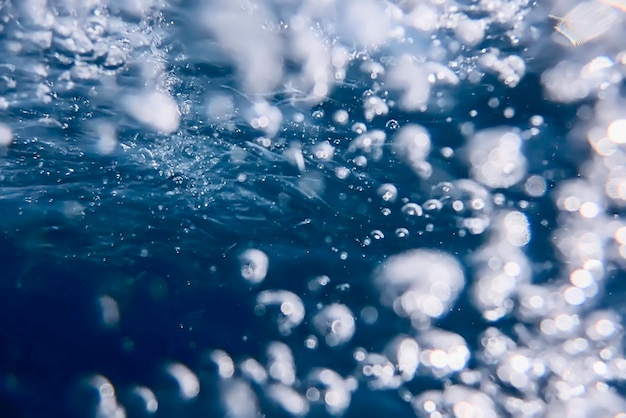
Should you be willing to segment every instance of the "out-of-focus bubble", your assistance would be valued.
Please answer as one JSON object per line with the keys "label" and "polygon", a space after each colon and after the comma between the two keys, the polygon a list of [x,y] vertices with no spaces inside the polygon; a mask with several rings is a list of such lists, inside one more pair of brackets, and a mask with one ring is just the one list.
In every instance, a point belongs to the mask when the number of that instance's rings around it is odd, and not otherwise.
{"label": "out-of-focus bubble", "polygon": [[388,258],[373,274],[374,282],[381,292],[381,302],[388,306],[392,306],[399,315],[411,317],[415,325],[427,323],[433,318],[441,317],[446,313],[455,301],[459,293],[463,289],[465,282],[464,274],[457,260],[452,256],[442,252],[430,250],[412,250]]}
{"label": "out-of-focus bubble", "polygon": [[328,345],[333,347],[347,343],[352,337],[355,331],[355,320],[352,312],[347,306],[335,303],[325,307],[315,314],[313,318],[313,325],[316,331],[323,337]]}
{"label": "out-of-focus bubble", "polygon": [[394,389],[400,386],[402,380],[396,375],[394,365],[383,355],[376,353],[367,353],[364,358],[360,360],[357,366],[360,378],[366,382],[368,387],[372,390],[381,390]]}
{"label": "out-of-focus bubble", "polygon": [[252,284],[257,284],[262,282],[265,278],[267,274],[269,266],[269,258],[263,251],[256,249],[247,249],[240,254],[238,258],[240,265],[240,269],[241,277]]}
{"label": "out-of-focus bubble", "polygon": [[524,176],[526,172],[527,161],[521,150],[522,140],[513,128],[504,127],[486,129],[476,133],[468,142],[468,154],[472,176],[479,182],[491,188],[507,188],[519,182]]}
{"label": "out-of-focus bubble", "polygon": [[153,391],[148,388],[144,386],[136,386],[131,391],[131,396],[134,398],[133,401],[139,403],[139,410],[148,414],[152,415],[158,411],[158,401]]}
{"label": "out-of-focus bubble", "polygon": [[618,119],[613,121],[608,125],[607,132],[608,139],[614,143],[619,144],[626,144],[626,119]]}
{"label": "out-of-focus bubble", "polygon": [[363,105],[364,111],[364,116],[367,121],[370,122],[376,117],[381,116],[385,116],[388,114],[389,110],[388,106],[385,101],[379,97],[375,96],[370,96],[366,98],[365,97]]}
{"label": "out-of-focus bubble", "polygon": [[622,328],[620,318],[615,312],[609,311],[596,311],[589,315],[585,320],[585,335],[593,341],[599,342],[600,341],[607,341],[616,338],[620,338]]}
{"label": "out-of-focus bubble", "polygon": [[516,348],[516,343],[496,328],[490,327],[481,334],[479,339],[482,350],[480,355],[485,364],[490,365],[499,363],[504,356],[505,356],[511,351]]}
{"label": "out-of-focus bubble", "polygon": [[513,211],[505,215],[502,224],[505,231],[506,241],[512,245],[518,247],[522,247],[529,243],[531,236],[529,223],[527,217],[522,212]]}
{"label": "out-of-focus bubble", "polygon": [[477,390],[460,385],[452,385],[447,387],[442,391],[428,391],[421,394],[413,399],[412,405],[417,417],[423,418],[444,417],[467,418],[481,417],[482,418],[496,418],[499,416],[496,406],[488,395]]}
{"label": "out-of-focus bubble", "polygon": [[265,369],[257,360],[250,358],[243,360],[239,366],[239,369],[244,377],[253,382],[259,385],[265,384],[268,378],[268,375]]}
{"label": "out-of-focus bubble", "polygon": [[149,92],[141,94],[127,96],[123,102],[124,108],[128,114],[144,125],[153,130],[167,134],[173,133],[179,128],[180,120],[180,113],[177,105],[174,99],[168,94],[164,92]]}
{"label": "out-of-focus bubble", "polygon": [[313,150],[313,154],[315,158],[321,161],[328,161],[332,160],[334,155],[335,149],[329,142],[324,141],[315,145]]}
{"label": "out-of-focus bubble", "polygon": [[301,395],[292,388],[288,386],[280,384],[272,384],[267,389],[267,394],[269,398],[279,405],[280,405],[283,410],[292,416],[304,416],[308,414],[309,410],[309,404],[306,398]]}
{"label": "out-of-focus bubble", "polygon": [[545,364],[539,360],[535,360],[529,350],[519,350],[508,352],[504,358],[500,362],[495,373],[502,382],[513,387],[522,392],[530,394],[536,392],[538,388],[537,384],[539,379],[543,378],[547,370]]}
{"label": "out-of-focus bubble", "polygon": [[333,119],[337,124],[344,125],[348,123],[349,121],[349,115],[347,111],[343,110],[337,110],[333,115]]}
{"label": "out-of-focus bubble", "polygon": [[100,308],[102,322],[105,326],[110,328],[118,325],[120,318],[119,306],[116,300],[106,294],[98,299],[98,304]]}
{"label": "out-of-focus bubble", "polygon": [[248,109],[247,114],[248,122],[252,128],[263,132],[270,137],[274,137],[279,130],[283,119],[282,111],[277,107],[272,105],[265,101],[258,101],[252,105],[250,109]]}
{"label": "out-of-focus bubble", "polygon": [[415,203],[406,203],[401,209],[402,212],[408,220],[413,218],[420,217],[423,215],[423,210],[421,206],[419,204]]}
{"label": "out-of-focus bubble", "polygon": [[460,385],[452,385],[445,388],[443,393],[445,402],[454,417],[463,418],[477,417],[486,418],[496,418],[500,416],[492,399],[486,394],[478,390]]}
{"label": "out-of-focus bubble", "polygon": [[396,154],[401,159],[418,175],[423,172],[422,165],[430,153],[431,145],[430,133],[422,126],[414,124],[408,124],[399,129],[396,133],[393,140],[393,149]]}
{"label": "out-of-focus bubble", "polygon": [[256,394],[246,382],[240,379],[230,379],[221,382],[221,402],[226,416],[234,418],[246,418],[259,416],[260,411],[258,405],[258,400]]}
{"label": "out-of-focus bubble", "polygon": [[100,154],[107,155],[112,154],[116,149],[118,145],[118,141],[117,134],[115,128],[112,124],[106,123],[101,123],[97,125],[98,140],[97,145],[97,149]]}
{"label": "out-of-focus bubble", "polygon": [[384,144],[386,139],[386,135],[384,131],[380,130],[371,130],[361,134],[352,141],[348,149],[349,152],[355,152],[359,151],[369,155],[374,161],[378,161],[382,157]]}
{"label": "out-of-focus bubble", "polygon": [[229,95],[219,94],[210,97],[207,102],[207,115],[210,120],[216,122],[225,122],[230,120],[234,116],[235,112],[235,106],[232,97]]}
{"label": "out-of-focus bubble", "polygon": [[544,195],[547,189],[547,185],[545,179],[538,175],[531,175],[526,181],[524,185],[524,189],[527,194],[532,197],[540,197]]}
{"label": "out-of-focus bubble", "polygon": [[374,325],[377,321],[379,316],[377,308],[373,306],[365,306],[361,311],[360,317],[362,321],[366,324],[370,325]]}
{"label": "out-of-focus bubble", "polygon": [[396,200],[398,193],[396,186],[389,183],[385,183],[378,187],[377,193],[383,201],[388,202],[393,202]]}
{"label": "out-of-focus bubble", "polygon": [[306,380],[307,386],[305,397],[313,404],[322,405],[328,414],[336,416],[341,415],[346,411],[350,404],[352,390],[348,382],[333,370],[329,369],[313,369],[309,374]]}
{"label": "out-of-focus bubble", "polygon": [[90,406],[89,411],[77,411],[99,418],[124,418],[126,414],[125,410],[118,402],[114,386],[107,378],[101,375],[94,375],[84,380],[82,390],[87,390],[90,392],[77,394],[83,398],[77,401],[82,402],[87,399],[93,400],[95,404]]}
{"label": "out-of-focus bubble", "polygon": [[399,58],[389,70],[386,76],[386,81],[389,88],[393,90],[401,92],[399,103],[400,109],[410,112],[426,110],[431,91],[431,87],[428,79],[429,73],[426,67],[416,62],[413,56],[407,54]]}
{"label": "out-of-focus bubble", "polygon": [[447,413],[442,391],[426,391],[413,398],[411,403],[415,413],[418,418],[446,417]]}
{"label": "out-of-focus bubble", "polygon": [[470,358],[470,351],[465,341],[460,335],[450,332],[437,329],[429,329],[420,334],[417,339],[421,348],[420,361],[423,367],[432,375],[439,378],[461,371],[465,368]]}
{"label": "out-of-focus bubble", "polygon": [[226,379],[230,378],[233,376],[235,369],[234,363],[231,357],[225,352],[221,350],[214,350],[209,355],[211,360],[217,367],[217,371],[220,377]]}
{"label": "out-of-focus bubble", "polygon": [[281,290],[270,290],[261,292],[257,296],[257,307],[255,310],[259,313],[265,313],[268,305],[276,305],[279,311],[277,314],[276,321],[278,325],[278,329],[281,335],[289,335],[295,327],[301,323],[305,315],[305,308],[300,298],[292,292]]}
{"label": "out-of-focus bubble", "polygon": [[563,183],[557,190],[556,197],[556,202],[559,209],[572,213],[578,212],[583,218],[595,218],[598,214],[604,210],[605,203],[601,191],[588,182],[581,180],[571,180]]}
{"label": "out-of-focus bubble", "polygon": [[1,123],[0,124],[0,147],[6,147],[10,145],[13,141],[13,134],[12,130],[8,125]]}
{"label": "out-of-focus bubble", "polygon": [[270,377],[276,381],[288,386],[293,385],[296,377],[296,370],[293,355],[290,348],[286,344],[279,342],[271,342],[267,347],[267,359],[268,357],[267,369]]}
{"label": "out-of-focus bubble", "polygon": [[385,354],[394,365],[397,371],[400,375],[403,381],[409,381],[413,379],[417,371],[419,364],[419,360],[420,350],[419,345],[416,340],[407,336],[399,335],[392,340],[385,348]]}
{"label": "out-of-focus bubble", "polygon": [[200,383],[198,377],[186,366],[180,363],[170,363],[165,368],[166,373],[177,383],[180,397],[184,400],[190,400],[198,396],[200,389]]}
{"label": "out-of-focus bubble", "polygon": [[554,308],[552,300],[553,298],[551,291],[545,287],[528,284],[521,284],[518,289],[518,308],[517,315],[519,319],[526,322],[530,322],[538,320],[544,317],[550,310]]}

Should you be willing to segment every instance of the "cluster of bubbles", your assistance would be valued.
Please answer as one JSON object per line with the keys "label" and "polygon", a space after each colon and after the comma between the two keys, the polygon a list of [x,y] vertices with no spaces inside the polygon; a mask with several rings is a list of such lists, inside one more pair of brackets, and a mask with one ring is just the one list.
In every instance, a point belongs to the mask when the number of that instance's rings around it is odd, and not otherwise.
{"label": "cluster of bubbles", "polygon": [[[389,394],[418,417],[626,417],[626,400],[618,389],[626,377],[621,311],[610,303],[608,290],[626,265],[626,223],[621,217],[626,204],[626,120],[623,87],[626,65],[623,1],[546,2],[483,0],[473,2],[348,0],[344,1],[150,0],[26,0],[0,3],[3,52],[12,63],[0,66],[0,151],[41,141],[30,133],[31,123],[66,132],[82,131],[77,151],[54,143],[65,155],[95,146],[95,153],[141,165],[188,189],[193,212],[209,211],[221,196],[235,220],[269,222],[298,231],[318,222],[325,236],[307,246],[325,249],[324,260],[362,260],[369,271],[356,278],[319,276],[305,271],[290,284],[272,280],[272,264],[282,261],[257,239],[230,259],[234,286],[253,293],[253,319],[276,332],[262,342],[263,354],[235,356],[217,347],[203,347],[207,355],[194,366],[175,360],[164,362],[158,390],[138,384],[117,393],[110,379],[98,374],[79,381],[78,390],[94,399],[91,417],[122,418],[130,411],[151,415],[163,408],[202,402],[207,392],[218,393],[220,405],[206,408],[233,418],[260,416],[266,411],[296,417],[316,414],[338,416],[349,413],[360,391]],[[565,124],[516,104],[514,94],[528,77],[535,77],[547,100],[541,107],[572,106],[576,123]],[[125,307],[109,294],[96,300],[104,328],[115,329],[123,320]],[[496,123],[481,122],[477,109],[460,114],[476,90],[486,96]],[[472,316],[479,335],[454,327],[458,314]],[[366,306],[348,296],[351,284],[370,296]],[[381,336],[376,346],[355,346],[369,331]],[[82,217],[83,205],[65,204],[65,218]],[[575,166],[575,174],[548,167],[555,159]],[[358,225],[359,236],[342,241],[342,227]],[[309,219],[291,215],[298,204],[315,210]],[[40,109],[59,107],[59,121]],[[35,115],[36,121],[8,117],[20,113]],[[348,353],[343,369],[331,359]],[[420,236],[439,240],[422,249]],[[543,140],[548,156],[533,151]],[[555,125],[566,130],[562,138],[554,136]],[[460,241],[471,248],[460,252],[453,244]],[[328,219],[314,219],[327,209]],[[222,223],[205,214],[206,222]],[[0,172],[3,183],[13,178]],[[137,135],[136,125],[149,132]],[[24,85],[16,75],[26,73]]]}

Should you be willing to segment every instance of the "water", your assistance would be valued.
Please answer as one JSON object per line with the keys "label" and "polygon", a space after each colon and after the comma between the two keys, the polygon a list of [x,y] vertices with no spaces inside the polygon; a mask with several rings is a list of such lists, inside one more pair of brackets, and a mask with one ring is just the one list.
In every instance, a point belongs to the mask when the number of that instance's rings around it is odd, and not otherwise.
{"label": "water", "polygon": [[624,88],[624,5],[620,2],[416,1],[72,0],[0,0],[0,217],[2,270],[0,300],[0,409],[6,417],[348,416],[487,417],[626,417],[622,305],[626,231],[623,215],[626,199]]}

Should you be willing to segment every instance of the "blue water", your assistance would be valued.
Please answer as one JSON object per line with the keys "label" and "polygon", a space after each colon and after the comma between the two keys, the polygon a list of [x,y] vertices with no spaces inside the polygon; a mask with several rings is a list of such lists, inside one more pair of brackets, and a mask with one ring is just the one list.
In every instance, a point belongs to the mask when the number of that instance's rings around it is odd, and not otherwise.
{"label": "blue water", "polygon": [[[293,386],[304,394],[306,375],[322,366],[345,376],[358,376],[355,348],[380,353],[391,339],[401,334],[418,336],[421,331],[380,302],[380,290],[372,284],[371,273],[391,256],[412,249],[437,249],[457,258],[470,285],[479,267],[471,260],[488,241],[489,234],[459,233],[458,221],[470,215],[471,210],[455,211],[442,183],[472,177],[465,156],[469,143],[458,127],[470,118],[476,131],[502,125],[526,129],[533,114],[545,119],[540,132],[521,146],[527,161],[525,178],[535,174],[545,179],[548,193],[533,197],[526,193],[523,180],[508,188],[489,190],[491,197],[499,193],[498,210],[519,210],[528,217],[532,239],[523,249],[532,267],[532,284],[548,285],[569,274],[554,245],[554,231],[564,224],[552,193],[564,182],[581,177],[582,166],[594,156],[589,144],[569,139],[586,102],[555,103],[546,99],[539,73],[551,62],[534,64],[515,88],[506,87],[494,76],[486,74],[480,82],[434,89],[453,98],[454,106],[421,113],[391,107],[387,115],[367,122],[357,115],[347,127],[332,121],[337,109],[360,115],[363,95],[373,86],[356,63],[349,66],[346,79],[321,104],[291,103],[283,93],[272,95],[268,101],[280,109],[284,117],[277,137],[286,144],[298,141],[304,151],[308,173],[325,186],[313,193],[300,181],[307,176],[282,154],[288,145],[265,148],[254,143],[260,134],[238,116],[231,127],[205,120],[205,96],[240,88],[236,69],[226,63],[202,62],[194,54],[196,32],[183,30],[192,3],[164,8],[159,17],[123,18],[148,36],[162,36],[156,54],[150,46],[129,48],[127,62],[92,79],[78,79],[66,86],[62,73],[72,70],[80,60],[102,67],[102,58],[69,53],[57,44],[42,49],[26,41],[19,53],[11,49],[19,31],[29,31],[10,1],[0,7],[5,22],[1,33],[0,95],[11,103],[0,115],[0,122],[12,128],[13,140],[0,153],[0,417],[112,417],[98,408],[102,395],[86,383],[93,375],[105,376],[114,387],[117,399],[128,417],[237,416],[223,406],[223,378],[208,353],[221,349],[237,362],[248,357],[264,362],[269,342],[282,340],[291,350],[297,366],[297,381]],[[145,82],[140,64],[154,53],[164,61],[171,95],[179,106],[190,105],[175,133],[165,135],[143,125],[119,108],[120,94],[139,90]],[[419,178],[385,143],[381,159],[368,159],[366,168],[355,165],[351,141],[359,135],[349,128],[355,120],[366,122],[368,130],[381,129],[391,138],[398,128],[414,122],[428,129],[431,137],[431,177]],[[416,415],[403,393],[419,394],[465,382],[456,374],[440,377],[421,372],[398,389],[375,390],[360,382],[343,416]],[[493,326],[513,339],[522,321],[511,312],[494,322],[486,320],[471,298],[468,284],[448,312],[428,325],[463,336],[472,354],[466,369],[490,371],[480,356],[482,332]],[[316,349],[306,348],[304,341],[316,332],[311,315],[331,303],[346,304],[356,315],[356,332],[346,345],[336,348],[320,342]],[[300,297],[308,314],[290,335],[281,335],[274,320],[255,313],[257,293],[269,289],[289,290]],[[247,248],[261,249],[269,258],[269,271],[261,285],[249,284],[240,277],[239,255]],[[605,307],[620,311],[621,265],[607,262],[606,292],[592,306],[580,308],[580,315]],[[177,381],[164,370],[171,363],[184,364],[200,379],[200,394],[189,401],[181,398]],[[118,144],[108,156],[98,151],[96,120],[115,125]],[[259,410],[268,417],[292,416],[268,397],[260,385],[249,383],[259,400]],[[401,210],[407,201],[422,203],[439,198],[443,207],[409,221]],[[158,398],[158,410],[151,414],[131,392],[136,385],[148,387]],[[317,162],[311,157],[313,146],[327,140],[336,148],[332,160]],[[121,317],[111,327],[103,323],[102,296],[114,301]],[[396,202],[383,202],[376,190],[388,182],[398,187]],[[310,289],[311,279],[326,275],[331,283],[318,292]],[[369,325],[360,315],[364,307],[376,307],[378,319]],[[50,86],[52,100],[43,103],[35,94],[41,84]],[[608,205],[606,215],[620,221],[623,208]],[[307,416],[328,416],[328,410],[318,405]],[[336,168],[351,167],[348,179],[337,178]],[[49,68],[44,78],[32,67],[41,62]],[[502,384],[501,393],[517,396],[522,392]],[[438,152],[446,146],[455,151],[451,159]],[[504,117],[503,106],[516,109],[513,117]],[[495,109],[487,103],[496,96],[502,105]],[[397,228],[407,228],[409,236],[397,237]],[[500,416],[513,416],[497,405]],[[383,234],[383,239],[372,239],[375,230]],[[548,33],[550,26],[545,22],[538,27]],[[607,379],[620,392],[621,383]],[[486,39],[485,47],[499,42]],[[550,393],[540,398],[549,404]],[[299,111],[304,120],[293,121]]]}

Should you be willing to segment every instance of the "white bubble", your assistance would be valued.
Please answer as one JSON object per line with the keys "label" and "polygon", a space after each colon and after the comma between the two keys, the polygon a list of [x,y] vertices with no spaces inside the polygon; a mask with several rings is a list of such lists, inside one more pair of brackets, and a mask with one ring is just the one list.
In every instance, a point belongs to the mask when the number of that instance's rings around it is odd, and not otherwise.
{"label": "white bubble", "polygon": [[257,249],[247,249],[240,254],[238,258],[239,259],[241,276],[247,281],[253,284],[261,283],[265,278],[267,274],[269,266],[269,258],[264,252]]}
{"label": "white bubble", "polygon": [[295,327],[301,323],[305,315],[305,308],[300,298],[295,294],[291,292],[283,290],[269,290],[258,293],[257,300],[257,304],[265,306],[270,305],[277,305],[278,309],[276,321],[278,325],[278,329],[281,335],[289,335]]}
{"label": "white bubble", "polygon": [[492,188],[507,188],[519,182],[525,176],[527,163],[526,159],[521,151],[521,137],[511,128],[502,127],[500,128],[491,128],[477,132],[469,142],[468,157],[472,166],[471,171],[473,177],[482,184]]}
{"label": "white bubble", "polygon": [[414,124],[410,124],[404,126],[397,131],[393,140],[393,149],[397,156],[401,159],[419,175],[422,171],[422,164],[429,155],[431,147],[431,142],[430,135],[424,127]]}
{"label": "white bubble", "polygon": [[465,283],[464,274],[457,260],[449,254],[437,251],[420,249],[408,251],[388,258],[373,274],[374,282],[381,292],[381,301],[388,306],[393,306],[399,315],[409,316],[419,321],[427,321],[431,318],[440,317],[454,302]]}
{"label": "white bubble", "polygon": [[6,147],[10,145],[13,141],[13,133],[10,127],[4,123],[0,123],[0,147]]}
{"label": "white bubble", "polygon": [[186,400],[190,400],[196,397],[200,391],[200,383],[198,377],[186,366],[180,363],[172,363],[166,366],[165,370],[176,382],[178,384],[180,397]]}
{"label": "white bubble", "polygon": [[286,412],[292,416],[303,416],[308,414],[309,410],[309,405],[306,399],[292,388],[288,386],[280,384],[274,384],[268,387],[267,392],[269,398],[281,406]]}
{"label": "white bubble", "polygon": [[351,389],[347,381],[333,370],[329,369],[313,369],[309,374],[307,378],[308,387],[306,393],[307,398],[312,402],[323,403],[327,412],[332,415],[336,416],[341,415],[346,411],[350,404],[351,400]]}
{"label": "white bubble", "polygon": [[332,347],[344,344],[351,339],[355,331],[355,320],[353,315],[349,308],[344,305],[335,303],[325,307],[313,316],[313,325],[318,333],[325,338],[326,343]]}
{"label": "white bubble", "polygon": [[147,92],[142,94],[132,95],[125,97],[123,104],[125,110],[135,119],[149,128],[162,133],[170,134],[178,130],[180,122],[180,113],[177,105],[174,99],[168,94],[164,92]]}

